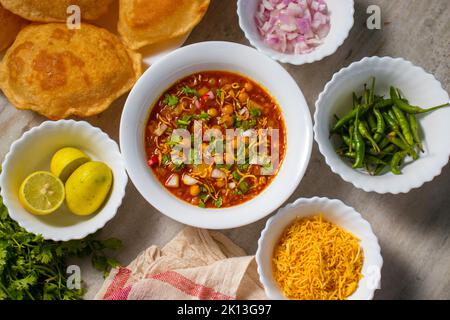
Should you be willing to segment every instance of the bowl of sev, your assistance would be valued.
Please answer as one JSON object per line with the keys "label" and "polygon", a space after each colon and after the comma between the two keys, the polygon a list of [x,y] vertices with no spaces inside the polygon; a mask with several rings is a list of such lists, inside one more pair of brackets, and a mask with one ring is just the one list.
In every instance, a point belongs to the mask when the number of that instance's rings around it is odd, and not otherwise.
{"label": "bowl of sev", "polygon": [[310,199],[299,199],[279,210],[267,223],[258,242],[256,257],[260,279],[265,289],[266,294],[270,299],[315,300],[369,300],[373,298],[375,290],[379,288],[381,271],[383,260],[380,253],[380,247],[369,223],[358,213],[353,208],[346,206],[342,201],[315,197]]}

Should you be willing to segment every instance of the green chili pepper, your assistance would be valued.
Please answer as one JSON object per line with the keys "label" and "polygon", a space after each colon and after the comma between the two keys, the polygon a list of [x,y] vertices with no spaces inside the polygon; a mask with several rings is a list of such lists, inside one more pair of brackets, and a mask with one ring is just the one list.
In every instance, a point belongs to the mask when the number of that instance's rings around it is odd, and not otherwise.
{"label": "green chili pepper", "polygon": [[396,137],[391,132],[388,136],[388,138],[390,141],[390,142],[399,147],[402,151],[406,151],[407,153],[411,155],[411,157],[415,160],[419,159],[418,158],[417,152],[410,146],[408,145],[400,139]]}
{"label": "green chili pepper", "polygon": [[415,114],[409,114],[408,117],[409,122],[412,133],[415,143],[417,143],[418,146],[421,152],[424,152],[423,145],[421,141],[421,139],[418,125],[417,121],[416,116]]}
{"label": "green chili pepper", "polygon": [[387,163],[381,159],[373,156],[371,155],[366,155],[366,159],[368,163],[379,165],[387,165]]}
{"label": "green chili pepper", "polygon": [[450,103],[447,103],[433,107],[425,109],[422,108],[417,106],[413,106],[403,100],[399,99],[394,101],[396,106],[403,111],[409,114],[421,114],[433,111],[450,106]]}
{"label": "green chili pepper", "polygon": [[388,134],[387,137],[389,141],[401,149],[405,151],[410,149],[410,145],[409,147],[402,139],[400,139],[397,137],[395,132],[392,132]]}
{"label": "green chili pepper", "polygon": [[342,139],[345,144],[346,145],[350,148],[351,148],[352,142],[350,136],[346,135],[342,135]]}
{"label": "green chili pepper", "polygon": [[393,144],[390,144],[390,145],[383,149],[379,152],[377,152],[373,149],[371,149],[369,150],[369,154],[376,156],[381,157],[391,154],[395,153],[397,150],[397,146]]}
{"label": "green chili pepper", "polygon": [[392,161],[393,155],[389,155],[385,157],[384,156],[383,161],[387,164],[381,164],[377,166],[374,172],[375,177],[376,176],[380,175],[383,171],[388,165]]}
{"label": "green chili pepper", "polygon": [[401,174],[401,170],[399,169],[400,161],[401,163],[408,154],[408,152],[406,151],[399,151],[401,152],[397,152],[393,157],[390,163],[390,168],[392,173],[396,175],[400,175]]}
{"label": "green chili pepper", "polygon": [[382,114],[385,120],[388,125],[393,131],[396,135],[400,137],[400,139],[406,143],[406,141],[403,135],[400,131],[400,128],[396,121],[396,118],[395,120],[386,112],[382,113]]}
{"label": "green chili pepper", "polygon": [[393,102],[395,103],[395,100],[400,98],[398,94],[397,89],[392,86],[390,88],[390,96]]}
{"label": "green chili pepper", "polygon": [[353,124],[349,126],[349,136],[350,140],[349,143],[350,141],[349,150],[352,151],[353,151],[354,147],[354,126]]}
{"label": "green chili pepper", "polygon": [[353,168],[361,168],[364,166],[365,152],[365,143],[363,138],[359,130],[359,121],[360,111],[361,107],[359,105],[356,110],[356,113],[354,127],[354,136],[355,150],[356,154],[355,161],[353,165]]}
{"label": "green chili pepper", "polygon": [[388,114],[395,123],[397,126],[397,127],[401,128],[399,127],[399,123],[398,119],[395,114],[392,108],[391,107],[388,111],[387,110]]}
{"label": "green chili pepper", "polygon": [[356,153],[354,152],[347,152],[343,154],[345,155],[344,156],[351,159],[356,159]]}
{"label": "green chili pepper", "polygon": [[360,100],[357,96],[355,92],[353,92],[353,109],[356,109],[358,105],[359,105],[361,101]]}
{"label": "green chili pepper", "polygon": [[386,167],[386,165],[378,165],[375,170],[373,174],[375,176],[379,176],[383,171]]}
{"label": "green chili pepper", "polygon": [[359,132],[362,136],[364,138],[368,140],[374,149],[375,151],[380,152],[380,148],[372,137],[367,127],[367,125],[365,121],[360,121],[358,125]]}
{"label": "green chili pepper", "polygon": [[392,109],[398,121],[404,137],[406,141],[410,146],[414,146],[414,140],[409,123],[409,122],[402,110],[400,109],[395,105],[392,108]]}
{"label": "green chili pepper", "polygon": [[363,116],[370,108],[370,106],[364,105],[363,106],[359,105],[358,106],[358,107],[350,112],[339,120],[331,130],[331,134],[332,134],[336,133],[339,129],[349,122],[355,118],[358,112],[359,112],[359,116]]}
{"label": "green chili pepper", "polygon": [[382,152],[385,155],[393,154],[398,151],[398,149],[396,145],[392,144],[390,144],[390,145],[383,149]]}
{"label": "green chili pepper", "polygon": [[372,113],[370,113],[367,117],[367,121],[369,125],[370,131],[372,132],[376,132],[377,126],[377,120],[374,114]]}
{"label": "green chili pepper", "polygon": [[369,104],[373,104],[375,100],[375,79],[376,78],[372,77],[371,86],[369,93]]}
{"label": "green chili pepper", "polygon": [[374,138],[375,141],[378,142],[382,139],[386,130],[386,125],[383,117],[381,113],[378,109],[374,109],[374,115],[376,119],[376,128]]}
{"label": "green chili pepper", "polygon": [[375,104],[374,108],[377,109],[383,109],[385,108],[390,107],[394,104],[393,103],[392,99],[385,99],[380,101],[379,101]]}
{"label": "green chili pepper", "polygon": [[380,148],[380,149],[384,149],[386,147],[390,144],[390,142],[386,136],[384,136],[384,137],[378,144]]}

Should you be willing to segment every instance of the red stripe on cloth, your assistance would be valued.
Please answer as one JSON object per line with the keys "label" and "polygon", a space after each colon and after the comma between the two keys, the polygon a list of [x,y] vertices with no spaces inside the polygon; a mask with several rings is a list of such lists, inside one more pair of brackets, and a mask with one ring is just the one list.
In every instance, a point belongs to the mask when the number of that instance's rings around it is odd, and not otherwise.
{"label": "red stripe on cloth", "polygon": [[149,278],[161,281],[166,283],[187,294],[198,298],[202,300],[235,300],[235,298],[226,295],[216,291],[211,288],[195,283],[189,279],[178,273],[173,271],[169,271],[149,276]]}
{"label": "red stripe on cloth", "polygon": [[124,287],[129,278],[131,274],[131,270],[128,269],[123,267],[120,267],[103,297],[103,299],[109,300],[112,297],[117,295],[117,292],[122,291],[128,289],[127,295],[128,297],[128,294],[131,289],[131,287],[127,288],[124,289]]}
{"label": "red stripe on cloth", "polygon": [[132,288],[131,286],[127,286],[129,287],[119,289],[116,291],[112,292],[109,296],[104,298],[106,300],[127,300],[128,298],[128,296]]}

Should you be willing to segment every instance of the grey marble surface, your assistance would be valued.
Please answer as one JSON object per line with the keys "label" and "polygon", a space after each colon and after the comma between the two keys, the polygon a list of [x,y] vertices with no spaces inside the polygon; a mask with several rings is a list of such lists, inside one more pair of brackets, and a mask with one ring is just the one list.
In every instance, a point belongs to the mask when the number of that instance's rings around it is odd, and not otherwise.
{"label": "grey marble surface", "polygon": [[[450,167],[446,166],[439,177],[419,189],[403,195],[380,195],[356,189],[331,172],[315,145],[307,173],[288,203],[300,197],[323,196],[340,199],[360,212],[371,224],[380,241],[384,263],[382,274],[382,288],[375,294],[375,299],[450,299]],[[450,0],[355,0],[355,24],[348,38],[334,55],[314,64],[299,66],[284,66],[296,80],[304,93],[312,114],[316,98],[333,74],[343,67],[366,56],[383,56],[402,57],[434,74],[446,90],[450,90]],[[127,264],[143,250],[152,244],[163,245],[173,237],[183,226],[161,214],[145,201],[130,182],[127,188],[127,195],[117,215],[101,232],[100,237],[117,237],[123,240],[124,248],[116,255],[123,264]],[[214,0],[205,18],[189,37],[188,43],[212,40],[221,40],[249,44],[238,26],[235,0]],[[0,93],[0,158],[4,157],[13,141],[20,137],[23,132],[45,120],[41,117],[29,111],[17,111]],[[257,241],[266,219],[247,226],[223,231],[250,254],[256,251]],[[87,120],[101,128],[114,139],[118,140],[120,116],[125,97],[121,97],[107,112]],[[88,288],[87,298],[93,297],[103,281],[102,276],[91,268],[89,261],[80,261],[82,268],[82,276]],[[383,23],[381,30],[369,30],[365,27],[366,9],[371,3],[381,6]]]}

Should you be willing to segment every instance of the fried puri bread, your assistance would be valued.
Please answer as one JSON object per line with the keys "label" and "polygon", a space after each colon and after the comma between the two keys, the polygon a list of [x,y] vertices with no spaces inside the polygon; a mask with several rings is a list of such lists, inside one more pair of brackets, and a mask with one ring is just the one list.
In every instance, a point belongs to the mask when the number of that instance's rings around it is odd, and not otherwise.
{"label": "fried puri bread", "polygon": [[7,48],[8,46],[12,44],[16,36],[24,24],[26,23],[25,20],[2,7],[0,3],[0,52]]}
{"label": "fried puri bread", "polygon": [[67,29],[65,24],[54,23],[40,25],[35,24],[25,27],[18,35],[15,42],[6,52],[3,60],[0,65],[0,87],[13,105],[20,109],[31,109],[53,120],[65,118],[71,116],[87,117],[103,112],[117,98],[131,89],[141,73],[141,56],[126,48],[117,37],[104,29],[87,24],[82,24],[81,29],[73,30]]}
{"label": "fried puri bread", "polygon": [[67,9],[70,5],[79,5],[82,19],[90,20],[94,20],[98,18],[102,15],[107,12],[109,6],[113,0],[0,0],[0,2],[5,8],[18,15],[30,21],[45,22],[65,22],[68,16]]}
{"label": "fried puri bread", "polygon": [[210,0],[120,0],[119,5],[119,15],[118,30],[127,46],[133,49],[138,49],[144,46],[153,44],[178,37],[188,33],[201,21],[209,6]]}

